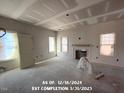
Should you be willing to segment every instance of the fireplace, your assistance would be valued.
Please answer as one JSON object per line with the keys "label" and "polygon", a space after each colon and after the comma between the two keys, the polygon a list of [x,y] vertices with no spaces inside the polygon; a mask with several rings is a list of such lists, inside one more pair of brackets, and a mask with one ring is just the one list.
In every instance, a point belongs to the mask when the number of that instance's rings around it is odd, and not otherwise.
{"label": "fireplace", "polygon": [[91,57],[91,45],[89,44],[72,44],[73,50],[73,58],[76,59],[80,59],[82,57],[88,57],[89,60]]}
{"label": "fireplace", "polygon": [[75,59],[80,59],[82,57],[87,57],[87,51],[85,50],[75,50]]}

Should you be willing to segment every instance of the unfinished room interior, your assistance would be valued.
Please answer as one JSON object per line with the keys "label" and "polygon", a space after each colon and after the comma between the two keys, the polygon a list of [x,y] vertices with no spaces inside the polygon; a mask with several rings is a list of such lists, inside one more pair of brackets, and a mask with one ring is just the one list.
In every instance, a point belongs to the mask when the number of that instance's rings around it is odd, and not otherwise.
{"label": "unfinished room interior", "polygon": [[0,93],[124,93],[124,29],[124,0],[0,0]]}

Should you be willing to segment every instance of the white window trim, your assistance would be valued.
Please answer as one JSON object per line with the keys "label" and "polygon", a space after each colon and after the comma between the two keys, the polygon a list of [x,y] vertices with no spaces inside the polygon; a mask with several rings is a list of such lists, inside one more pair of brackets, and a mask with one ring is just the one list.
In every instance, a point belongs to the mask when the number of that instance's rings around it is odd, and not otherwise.
{"label": "white window trim", "polygon": [[[100,37],[100,56],[104,56],[113,57],[115,54],[115,50],[116,38],[116,34],[114,33],[107,33],[105,34],[101,34]],[[109,55],[108,55],[101,53],[101,46],[103,45],[107,45],[107,44],[101,44],[101,36],[103,35],[107,35],[108,34],[113,34],[114,36],[114,44],[109,44],[108,45],[112,45],[113,47],[113,53]]]}

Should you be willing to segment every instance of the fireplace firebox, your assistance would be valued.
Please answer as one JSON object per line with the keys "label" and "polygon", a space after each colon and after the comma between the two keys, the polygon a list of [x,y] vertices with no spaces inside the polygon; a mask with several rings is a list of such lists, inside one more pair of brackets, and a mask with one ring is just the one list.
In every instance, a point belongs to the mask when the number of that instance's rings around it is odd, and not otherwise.
{"label": "fireplace firebox", "polygon": [[80,59],[82,57],[87,57],[87,51],[85,50],[75,50],[75,59]]}

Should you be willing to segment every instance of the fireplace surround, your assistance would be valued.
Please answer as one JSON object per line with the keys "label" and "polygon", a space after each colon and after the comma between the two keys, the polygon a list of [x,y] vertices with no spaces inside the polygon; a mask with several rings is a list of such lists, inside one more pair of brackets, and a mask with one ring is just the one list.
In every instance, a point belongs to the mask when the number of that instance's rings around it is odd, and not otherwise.
{"label": "fireplace surround", "polygon": [[73,52],[73,58],[78,60],[82,57],[88,57],[90,60],[90,55],[91,57],[90,52],[90,44],[72,44]]}

